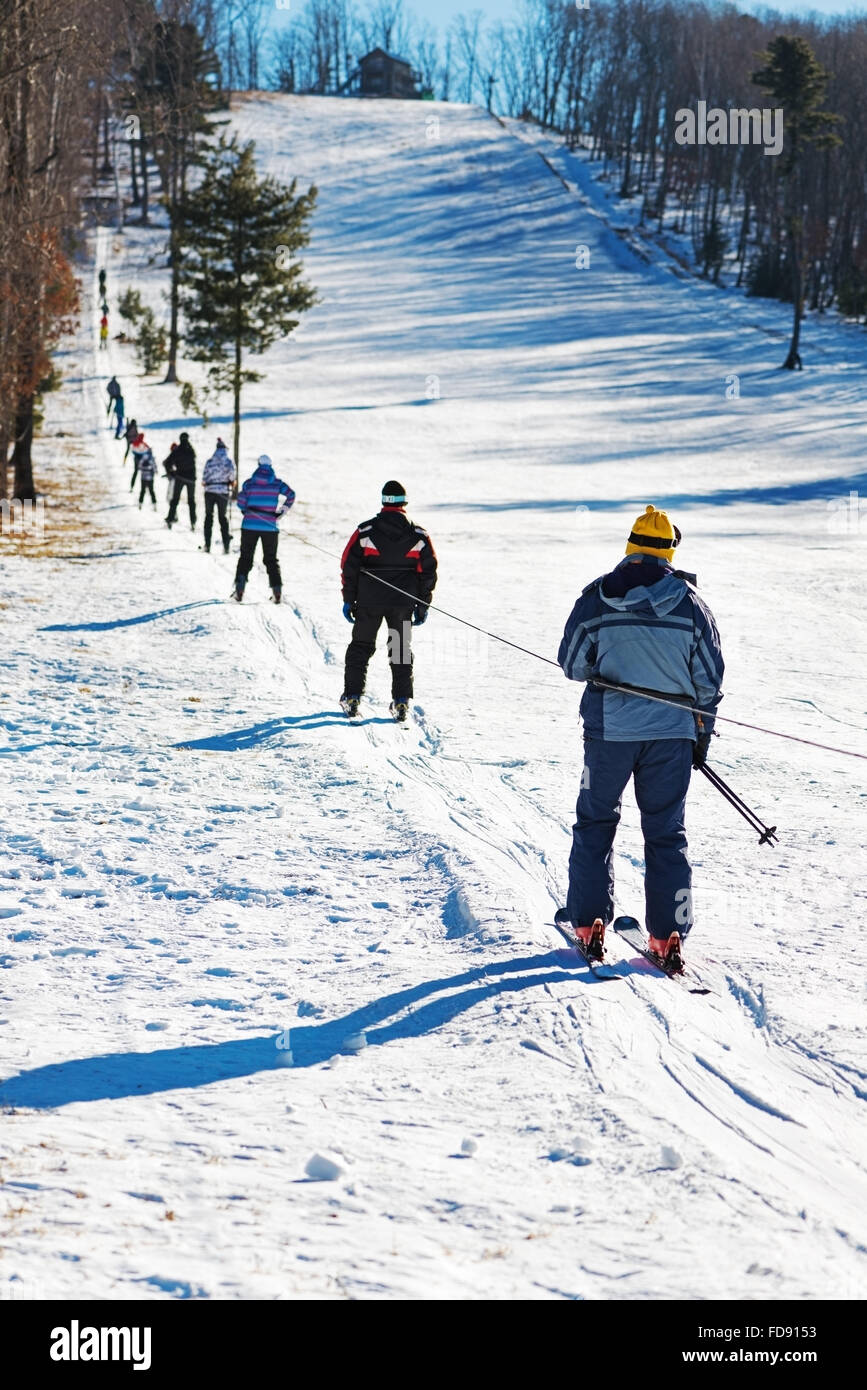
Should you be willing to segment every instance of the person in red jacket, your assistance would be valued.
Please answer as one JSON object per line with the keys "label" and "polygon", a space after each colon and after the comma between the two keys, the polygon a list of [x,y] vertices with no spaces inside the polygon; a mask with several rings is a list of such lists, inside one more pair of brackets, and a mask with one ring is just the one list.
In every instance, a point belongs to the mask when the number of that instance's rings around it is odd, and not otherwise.
{"label": "person in red jacket", "polygon": [[365,687],[367,670],[383,618],[388,628],[388,649],[392,678],[392,717],[403,723],[413,694],[413,660],[411,648],[411,627],[425,622],[437,578],[437,557],[427,532],[406,517],[407,493],[399,482],[392,479],[383,486],[381,512],[358,526],[344,550],[341,565],[344,618],[353,623],[353,636],[346,653],[344,687],[340,705],[349,719],[356,716]]}

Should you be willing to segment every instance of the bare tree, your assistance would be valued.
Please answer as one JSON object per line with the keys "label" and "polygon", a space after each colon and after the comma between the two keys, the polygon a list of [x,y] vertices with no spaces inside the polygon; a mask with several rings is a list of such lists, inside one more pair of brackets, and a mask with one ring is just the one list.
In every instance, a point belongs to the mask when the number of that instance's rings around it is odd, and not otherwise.
{"label": "bare tree", "polygon": [[413,22],[404,11],[403,0],[375,0],[364,17],[360,20],[360,33],[366,48],[382,47],[385,51],[399,56],[408,53],[411,47]]}
{"label": "bare tree", "polygon": [[35,497],[32,457],[36,401],[49,378],[51,349],[69,324],[76,305],[76,285],[64,248],[65,239],[76,222],[85,169],[83,152],[92,145],[94,123],[104,119],[104,107],[90,100],[104,76],[105,51],[99,40],[110,19],[103,0],[29,0],[25,3],[5,3],[0,10],[0,493],[6,496],[10,466],[14,474],[14,496],[26,500]]}
{"label": "bare tree", "polygon": [[469,15],[458,14],[451,25],[460,66],[462,101],[471,104],[480,88],[480,56],[479,52],[483,15],[482,11],[476,10]]}

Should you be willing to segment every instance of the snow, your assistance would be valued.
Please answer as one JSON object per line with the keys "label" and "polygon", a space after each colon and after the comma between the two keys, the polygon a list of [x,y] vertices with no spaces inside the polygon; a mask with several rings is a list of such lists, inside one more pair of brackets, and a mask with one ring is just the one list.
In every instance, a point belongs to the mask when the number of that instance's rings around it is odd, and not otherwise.
{"label": "snow", "polygon": [[[96,353],[90,317],[62,362],[68,387],[48,404],[49,477],[75,489],[88,524],[72,534],[56,501],[45,510],[50,553],[22,560],[0,541],[2,755],[0,1286],[50,1298],[736,1298],[859,1298],[865,1294],[863,855],[863,762],[722,724],[714,764],[781,835],[778,848],[763,847],[703,780],[691,792],[689,823],[699,916],[688,950],[715,993],[694,997],[610,941],[618,982],[594,980],[548,924],[564,896],[570,830],[581,765],[578,695],[556,669],[435,615],[416,635],[418,700],[406,729],[392,725],[383,651],[357,728],[338,712],[345,626],[333,556],[396,475],[441,556],[440,606],[550,658],[579,587],[618,560],[632,518],[648,500],[670,507],[685,534],[680,563],[694,570],[720,625],[728,667],[724,714],[864,753],[863,524],[865,339],[844,329],[806,335],[803,374],[777,371],[789,310],[716,291],[639,259],[610,228],[591,179],[566,189],[538,156],[554,144],[467,107],[260,96],[241,102],[233,123],[271,173],[321,187],[307,269],[324,299],[246,392],[241,476],[265,450],[299,495],[280,542],[287,603],[274,608],[258,565],[242,607],[227,602],[235,560],[198,552],[198,537],[131,503],[121,448],[105,429],[103,383],[113,369],[159,460],[187,423],[201,462],[228,421],[184,422],[173,389],[140,379],[127,347]],[[131,282],[156,306],[163,286],[156,231],[101,232],[94,259],[108,265],[110,302]],[[617,843],[618,911],[641,914],[642,850],[635,804],[628,796]],[[578,243],[591,247],[590,268],[574,268]]]}

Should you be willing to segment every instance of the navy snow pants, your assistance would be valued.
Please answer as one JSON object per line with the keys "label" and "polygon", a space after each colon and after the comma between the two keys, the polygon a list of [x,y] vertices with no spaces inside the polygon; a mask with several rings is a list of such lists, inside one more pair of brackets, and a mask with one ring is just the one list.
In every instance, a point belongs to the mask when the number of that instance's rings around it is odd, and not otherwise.
{"label": "navy snow pants", "polygon": [[690,781],[694,743],[691,739],[665,739],[617,742],[588,737],[585,741],[585,761],[577,807],[569,869],[568,916],[574,926],[590,926],[598,916],[606,925],[614,919],[613,841],[619,823],[622,794],[632,775],[645,844],[645,922],[649,935],[666,938],[676,929],[684,938],[692,925],[691,876],[685,829],[685,800]]}

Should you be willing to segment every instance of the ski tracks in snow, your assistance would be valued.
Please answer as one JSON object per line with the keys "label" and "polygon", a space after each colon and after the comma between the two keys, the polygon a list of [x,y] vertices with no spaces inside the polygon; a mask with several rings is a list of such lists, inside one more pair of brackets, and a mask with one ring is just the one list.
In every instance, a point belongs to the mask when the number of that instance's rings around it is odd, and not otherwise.
{"label": "ski tracks in snow", "polygon": [[[624,1144],[663,1123],[670,1145],[713,1173],[713,1154],[732,1150],[738,1157],[726,1179],[725,1198],[741,1213],[758,1199],[784,1222],[805,1224],[821,1235],[829,1270],[840,1254],[835,1229],[848,1252],[848,1230],[858,1228],[867,1186],[858,1158],[861,1113],[838,1088],[839,1105],[820,1092],[787,1041],[768,1029],[764,1003],[730,965],[703,967],[718,989],[713,997],[691,998],[630,954],[616,938],[609,943],[609,957],[622,972],[623,986],[592,983],[571,952],[559,950],[551,956],[567,967],[543,981],[529,1004],[518,1005],[497,988],[493,1016],[504,1030],[520,1021],[522,1047],[578,1074],[578,1082],[602,1103],[608,1117],[587,1116],[589,1132],[617,1133]],[[439,757],[449,743],[422,713],[406,731],[382,720],[351,732],[362,737],[352,746],[372,784],[382,788],[381,806],[408,828],[428,871],[444,871],[451,916],[443,916],[448,938],[460,937],[473,950],[496,951],[528,944],[544,949],[553,936],[543,925],[563,877],[563,853],[546,855],[554,827],[544,797],[513,786],[509,763],[483,767]],[[829,1126],[836,1132],[832,1152],[825,1143]],[[628,1012],[628,1034],[619,1031]]]}

